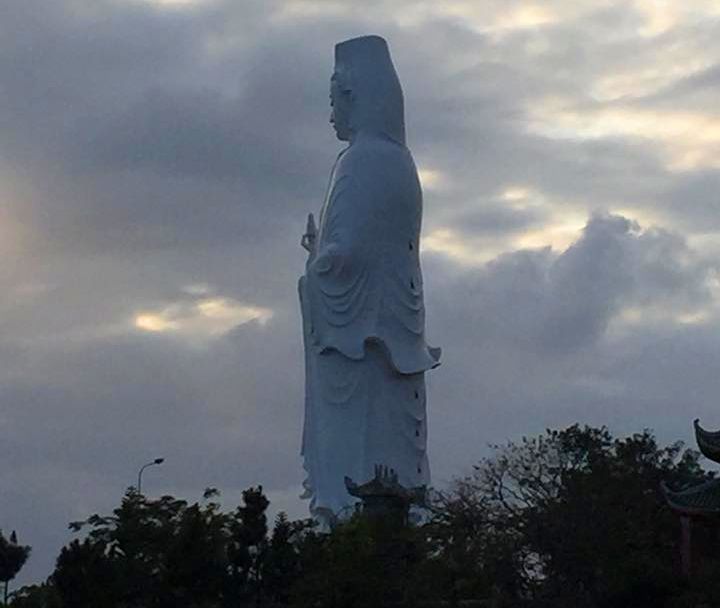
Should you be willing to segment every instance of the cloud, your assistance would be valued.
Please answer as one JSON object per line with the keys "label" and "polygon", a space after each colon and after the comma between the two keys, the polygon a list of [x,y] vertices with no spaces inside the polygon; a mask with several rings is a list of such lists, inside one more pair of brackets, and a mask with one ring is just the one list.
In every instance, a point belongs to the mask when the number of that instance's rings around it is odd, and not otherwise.
{"label": "cloud", "polygon": [[507,253],[480,267],[459,266],[454,259],[435,255],[425,259],[431,338],[444,349],[444,365],[428,377],[434,434],[430,444],[436,455],[436,484],[468,466],[468,454],[482,455],[486,443],[565,424],[568,419],[609,426],[615,432],[646,427],[656,428],[662,441],[690,435],[689,412],[718,421],[710,396],[718,383],[709,376],[718,359],[711,346],[720,336],[716,281],[717,265],[690,248],[680,235],[656,228],[646,229],[621,216],[597,215],[591,217],[575,242],[563,252],[548,248]]}
{"label": "cloud", "polygon": [[[713,309],[716,305],[712,284],[718,268],[690,249],[682,237],[659,229],[644,230],[635,222],[621,216],[598,214],[591,217],[575,242],[562,252],[548,248],[521,250],[500,255],[475,271],[471,268],[463,270],[453,287],[463,294],[457,300],[466,303],[461,316],[475,320],[484,336],[538,352],[558,350],[562,352],[594,346],[626,309],[643,310],[648,306],[665,311],[664,321],[677,322],[705,308]],[[447,309],[440,316],[452,315]]]}
{"label": "cloud", "polygon": [[638,109],[630,107],[602,107],[595,109],[578,111],[564,107],[563,101],[549,100],[533,106],[528,124],[530,131],[552,138],[590,139],[620,137],[648,139],[660,145],[669,170],[684,171],[706,167],[717,167],[716,159],[720,150],[720,123],[713,114],[682,111],[660,111],[653,109]]}
{"label": "cloud", "polygon": [[268,322],[273,316],[272,310],[243,303],[220,297],[212,297],[189,303],[179,302],[168,305],[158,310],[148,310],[140,311],[134,316],[133,323],[138,330],[154,333],[169,333],[192,337],[207,338],[222,335],[247,322],[256,321],[262,325]]}

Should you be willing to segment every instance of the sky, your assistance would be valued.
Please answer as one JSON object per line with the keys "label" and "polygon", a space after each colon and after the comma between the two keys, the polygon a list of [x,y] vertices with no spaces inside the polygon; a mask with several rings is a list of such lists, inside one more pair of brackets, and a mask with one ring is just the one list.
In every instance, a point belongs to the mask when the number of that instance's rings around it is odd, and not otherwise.
{"label": "sky", "polygon": [[243,489],[261,482],[275,510],[303,518],[299,449],[303,408],[302,340],[296,287],[306,256],[299,243],[308,212],[318,213],[332,163],[341,148],[329,124],[328,96],[334,43],[371,32],[387,38],[404,89],[408,142],[420,171],[425,201],[422,249],[428,341],[443,348],[443,366],[428,374],[429,450],[434,486],[442,488],[489,453],[487,446],[575,423],[605,426],[620,435],[652,428],[662,444],[681,439],[692,445],[691,419],[720,429],[720,199],[720,114],[720,5],[714,0],[483,0],[364,0],[5,0],[0,10],[0,527],[34,548],[19,584],[47,577],[60,547],[73,538],[66,524],[114,508],[144,462],[164,456],[165,464],[145,470],[142,489],[151,497],[169,493],[195,502],[209,485],[220,489],[227,509],[236,505]]}

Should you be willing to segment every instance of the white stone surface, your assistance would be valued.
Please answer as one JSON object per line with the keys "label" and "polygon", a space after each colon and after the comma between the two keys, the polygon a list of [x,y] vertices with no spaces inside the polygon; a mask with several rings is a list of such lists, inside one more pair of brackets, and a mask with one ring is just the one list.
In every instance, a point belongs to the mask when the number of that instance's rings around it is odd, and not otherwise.
{"label": "white stone surface", "polygon": [[402,91],[384,39],[370,35],[338,44],[335,50],[335,70],[331,80],[332,122],[339,139],[349,142],[334,165],[317,227],[311,213],[302,244],[309,253],[305,273],[299,283],[306,357],[306,395],[302,453],[307,476],[304,483],[312,515],[327,523],[354,502],[344,487],[345,475],[362,484],[373,477],[376,463],[394,468],[406,488],[429,483],[424,373],[439,364],[440,351],[426,345],[422,274],[419,261],[419,241],[422,213],[422,193],[412,156],[405,144]]}

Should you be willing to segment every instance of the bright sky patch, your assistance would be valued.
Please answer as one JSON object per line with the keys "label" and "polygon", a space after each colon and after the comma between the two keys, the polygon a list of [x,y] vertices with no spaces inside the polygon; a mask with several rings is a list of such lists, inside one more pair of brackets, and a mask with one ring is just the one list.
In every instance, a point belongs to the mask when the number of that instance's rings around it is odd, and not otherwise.
{"label": "bright sky patch", "polygon": [[188,303],[173,303],[159,310],[139,312],[134,318],[133,323],[136,329],[153,333],[176,333],[192,337],[214,337],[223,335],[237,326],[250,321],[257,321],[262,325],[266,324],[274,314],[270,309],[246,304],[229,298],[215,297]]}
{"label": "bright sky patch", "polygon": [[549,99],[531,106],[528,112],[528,131],[554,139],[595,139],[624,137],[655,142],[661,145],[661,149],[670,170],[683,171],[707,167],[720,168],[720,118],[710,113],[685,110],[667,110],[618,105],[585,108],[559,99]]}

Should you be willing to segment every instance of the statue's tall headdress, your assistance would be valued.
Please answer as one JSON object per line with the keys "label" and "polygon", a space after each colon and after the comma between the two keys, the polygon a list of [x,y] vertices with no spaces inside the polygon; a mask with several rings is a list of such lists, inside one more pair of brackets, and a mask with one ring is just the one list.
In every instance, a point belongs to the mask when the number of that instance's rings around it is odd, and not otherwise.
{"label": "statue's tall headdress", "polygon": [[351,128],[356,131],[363,130],[381,133],[401,144],[405,144],[404,106],[402,89],[390,56],[386,41],[379,36],[372,35],[351,39],[337,44],[335,48],[336,71],[343,87],[352,90],[353,100],[351,116]]}

